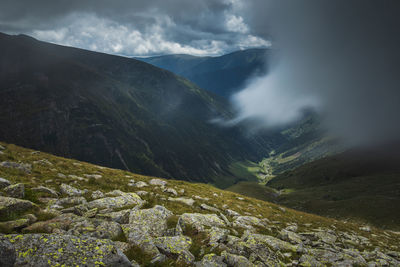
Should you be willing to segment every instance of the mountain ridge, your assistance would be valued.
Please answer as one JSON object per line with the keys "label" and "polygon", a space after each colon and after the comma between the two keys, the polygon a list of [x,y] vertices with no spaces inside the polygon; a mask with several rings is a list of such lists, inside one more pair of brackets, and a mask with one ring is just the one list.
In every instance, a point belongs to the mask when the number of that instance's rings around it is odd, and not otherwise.
{"label": "mountain ridge", "polygon": [[212,92],[223,97],[228,98],[233,94],[244,87],[247,81],[253,77],[264,74],[268,72],[268,66],[272,53],[270,48],[255,48],[251,49],[237,51],[217,57],[200,57],[182,54],[159,56],[144,58],[137,58],[137,59],[154,65],[171,71],[190,80],[202,88]]}
{"label": "mountain ridge", "polygon": [[243,130],[238,127],[228,129],[208,122],[213,118],[232,116],[228,103],[214,95],[199,88],[188,81],[166,70],[132,59],[41,42],[29,37],[19,36],[11,36],[3,34],[0,40],[0,88],[1,120],[0,139],[10,142],[62,155],[120,168],[126,168],[147,174],[208,182],[232,183],[228,165],[235,161],[250,159],[256,160],[264,155],[275,142],[279,142],[279,136],[264,137],[260,136],[246,137]]}

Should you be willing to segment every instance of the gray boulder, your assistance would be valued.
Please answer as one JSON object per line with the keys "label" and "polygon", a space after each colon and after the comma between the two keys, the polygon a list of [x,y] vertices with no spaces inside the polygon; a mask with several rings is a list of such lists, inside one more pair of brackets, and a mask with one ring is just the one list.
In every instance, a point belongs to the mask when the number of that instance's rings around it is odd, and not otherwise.
{"label": "gray boulder", "polygon": [[123,230],[127,238],[129,243],[136,245],[140,247],[149,254],[154,256],[160,254],[153,242],[153,238],[161,237],[167,229],[167,219],[174,214],[164,207],[158,205],[153,208],[149,209],[137,210],[132,210],[129,219],[129,224],[123,224]]}
{"label": "gray boulder", "polygon": [[86,190],[80,190],[72,186],[65,184],[61,184],[60,189],[61,193],[67,195],[71,197],[76,196],[80,196],[86,193],[88,191]]}
{"label": "gray boulder", "polygon": [[225,251],[224,250],[221,254],[222,257],[224,257],[224,262],[227,263],[228,266],[237,267],[253,267],[254,265],[246,258],[242,256],[228,253]]}
{"label": "gray boulder", "polygon": [[1,189],[10,185],[11,185],[11,182],[8,180],[0,177],[0,189]]}
{"label": "gray boulder", "polygon": [[20,163],[14,162],[4,161],[0,163],[0,166],[7,168],[11,168],[16,169],[25,173],[31,173],[32,167],[32,165],[27,163]]}
{"label": "gray boulder", "polygon": [[93,192],[92,192],[91,196],[93,199],[97,199],[105,197],[104,196],[104,195],[101,191],[97,190]]}
{"label": "gray boulder", "polygon": [[150,185],[161,186],[166,186],[167,184],[167,182],[160,179],[154,178],[156,179],[151,179],[149,182]]}
{"label": "gray boulder", "polygon": [[201,261],[202,262],[196,262],[195,266],[198,267],[226,267],[227,265],[223,262],[224,258],[225,257],[219,256],[218,255],[211,253],[213,254],[208,254],[203,257]]}
{"label": "gray boulder", "polygon": [[220,210],[216,208],[203,203],[203,204],[200,205],[200,207],[201,209],[213,212],[220,213]]}
{"label": "gray boulder", "polygon": [[10,214],[12,213],[16,213],[23,212],[32,208],[36,205],[35,204],[29,201],[15,198],[7,197],[0,196],[0,217],[5,217]]}
{"label": "gray boulder", "polygon": [[194,262],[195,258],[189,250],[192,243],[192,241],[189,237],[181,235],[182,236],[164,237],[158,237],[153,240],[154,244],[162,253],[166,255],[174,258],[178,258],[178,261],[182,261],[187,264],[191,264]]}
{"label": "gray boulder", "polygon": [[102,209],[117,209],[122,208],[126,206],[138,204],[142,204],[144,202],[143,201],[137,194],[133,193],[123,193],[122,195],[114,197],[109,197],[97,199],[92,201],[87,204],[89,209],[95,208]]}
{"label": "gray boulder", "polygon": [[12,243],[5,239],[2,239],[0,236],[0,266],[5,267],[13,267],[16,260],[16,252],[14,247],[12,244]]}
{"label": "gray boulder", "polygon": [[25,194],[25,189],[24,184],[20,183],[12,185],[10,185],[3,189],[4,191],[7,195],[8,196],[16,198],[24,198]]}
{"label": "gray boulder", "polygon": [[114,240],[122,234],[122,230],[121,226],[117,223],[112,221],[107,221],[96,219],[90,219],[86,218],[86,219],[70,223],[68,233],[74,235],[78,236],[91,237],[103,239],[110,239]]}
{"label": "gray boulder", "polygon": [[226,226],[223,220],[220,219],[217,215],[213,214],[188,213],[185,213],[180,216],[178,223],[184,228],[186,224],[191,225],[199,231],[204,231],[206,226],[207,227],[224,227]]}
{"label": "gray boulder", "polygon": [[169,196],[168,201],[175,202],[179,202],[185,204],[189,206],[193,206],[193,205],[195,201],[193,199],[189,198],[182,198],[184,197],[174,198],[170,197]]}
{"label": "gray boulder", "polygon": [[103,239],[85,238],[80,238],[70,235],[33,234],[27,234],[25,235],[9,235],[0,237],[0,242],[4,240],[11,242],[14,246],[16,251],[17,257],[15,264],[17,266],[33,267],[62,266],[106,266],[115,267],[132,266],[127,257],[116,247],[112,241]]}
{"label": "gray boulder", "polygon": [[32,188],[32,191],[44,194],[50,197],[57,198],[58,198],[58,193],[54,190],[43,186],[39,186],[39,187]]}

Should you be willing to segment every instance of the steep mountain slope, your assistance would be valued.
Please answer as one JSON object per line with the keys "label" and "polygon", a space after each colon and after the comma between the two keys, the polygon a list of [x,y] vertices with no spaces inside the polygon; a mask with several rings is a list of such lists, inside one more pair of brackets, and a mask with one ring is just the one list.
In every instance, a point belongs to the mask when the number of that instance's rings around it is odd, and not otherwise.
{"label": "steep mountain slope", "polygon": [[[279,174],[268,182],[266,187],[259,185],[257,195],[252,195],[258,198],[276,202],[300,210],[337,218],[367,222],[377,226],[400,230],[400,156],[399,143],[376,147],[353,149],[345,152],[308,163],[293,170]],[[231,188],[232,191],[248,194],[255,190],[247,184],[247,188]]]}
{"label": "steep mountain slope", "polygon": [[208,185],[149,177],[54,156],[0,142],[0,254],[0,265],[5,266],[70,266],[239,266],[400,266],[400,233],[353,223],[348,223],[283,208],[277,205],[217,189]]}
{"label": "steep mountain slope", "polygon": [[172,55],[144,58],[138,58],[138,59],[159,67],[169,70],[190,80],[202,88],[224,97],[228,97],[238,90],[243,88],[247,80],[255,75],[261,74],[267,72],[267,62],[270,55],[270,49],[250,49],[239,51],[218,57],[198,57],[187,55]]}
{"label": "steep mountain slope", "polygon": [[[186,78],[204,88],[226,98],[230,96],[238,90],[243,88],[248,80],[260,74],[265,74],[268,70],[268,64],[272,59],[272,49],[250,49],[232,53],[218,57],[198,57],[187,55],[170,55],[138,59],[171,71]],[[234,165],[231,169],[237,174],[242,177],[253,177],[253,181],[257,177],[264,182],[278,174],[316,159],[342,151],[341,145],[339,141],[328,136],[321,126],[319,115],[312,111],[305,111],[303,118],[298,121],[279,130],[281,141],[274,144],[273,149],[269,155],[264,155],[265,159],[260,163],[260,167],[255,174],[248,173],[238,165]],[[244,161],[241,165],[248,165]],[[249,168],[254,164],[251,162]]]}
{"label": "steep mountain slope", "polygon": [[230,117],[228,105],[221,99],[197,87],[188,81],[169,72],[136,60],[45,43],[26,36],[12,36],[0,34],[0,140],[104,165],[131,170],[141,173],[206,182],[230,183],[235,181],[222,181],[214,178],[218,176],[230,177],[228,165],[235,161],[247,159],[254,160],[266,154],[274,140],[255,137],[244,137],[240,128],[223,128],[209,122],[214,117]]}

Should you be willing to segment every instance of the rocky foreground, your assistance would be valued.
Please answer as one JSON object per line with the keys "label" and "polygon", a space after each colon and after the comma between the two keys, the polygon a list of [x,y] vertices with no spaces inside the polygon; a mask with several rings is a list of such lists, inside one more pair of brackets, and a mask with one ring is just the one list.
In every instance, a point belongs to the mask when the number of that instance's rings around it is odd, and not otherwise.
{"label": "rocky foreground", "polygon": [[0,266],[400,266],[400,233],[377,229],[369,226],[337,221],[291,210],[272,204],[216,189],[207,185],[141,176],[127,172],[105,168],[3,144],[0,148],[0,233]]}

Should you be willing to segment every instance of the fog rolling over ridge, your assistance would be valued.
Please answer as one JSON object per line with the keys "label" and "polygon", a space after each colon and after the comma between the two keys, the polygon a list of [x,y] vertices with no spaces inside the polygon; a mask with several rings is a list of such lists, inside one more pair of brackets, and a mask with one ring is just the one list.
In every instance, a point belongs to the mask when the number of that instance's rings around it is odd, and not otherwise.
{"label": "fog rolling over ridge", "polygon": [[278,59],[270,68],[270,73],[264,77],[253,79],[244,90],[233,96],[233,102],[239,112],[236,120],[257,119],[266,127],[280,126],[292,122],[301,116],[302,110],[307,107],[312,107],[318,110],[324,118],[325,125],[332,133],[344,138],[349,144],[366,144],[391,141],[398,138],[400,131],[399,117],[400,111],[400,67],[400,39],[399,18],[400,4],[396,1],[374,1],[369,1],[256,1],[252,2],[252,10],[267,10],[268,15],[255,13],[252,19],[253,27],[262,31],[264,26],[271,34]]}

